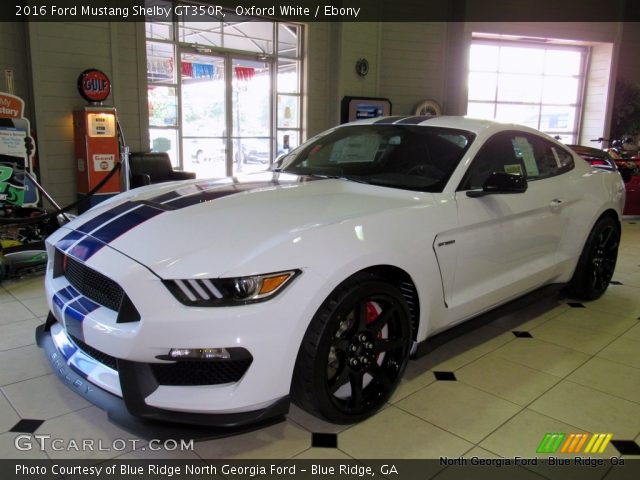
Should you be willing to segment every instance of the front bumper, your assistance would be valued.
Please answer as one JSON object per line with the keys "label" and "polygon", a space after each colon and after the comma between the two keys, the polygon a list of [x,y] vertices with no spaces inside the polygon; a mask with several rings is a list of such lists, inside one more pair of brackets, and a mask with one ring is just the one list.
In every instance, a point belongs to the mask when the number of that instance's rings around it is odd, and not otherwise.
{"label": "front bumper", "polygon": [[[213,427],[219,431],[207,430],[206,437],[229,435],[247,427],[258,428],[280,421],[289,409],[289,396],[284,397],[263,409],[236,413],[216,414],[207,414],[171,411],[148,405],[144,399],[159,387],[147,364],[117,359],[117,369],[120,385],[121,398],[99,387],[93,382],[88,380],[86,375],[69,361],[65,352],[56,347],[50,328],[56,324],[55,318],[50,314],[47,323],[36,328],[36,342],[43,349],[53,369],[66,386],[84,398],[107,412],[112,420],[135,433],[149,434],[150,430],[155,431],[154,436],[159,437],[169,434],[175,438],[175,429],[148,425],[140,420],[150,420]],[[67,335],[61,328],[57,334]]]}
{"label": "front bumper", "polygon": [[108,246],[84,262],[84,266],[118,283],[140,315],[133,321],[120,322],[119,313],[105,306],[105,302],[96,296],[87,297],[75,288],[65,274],[57,274],[54,262],[60,241],[49,237],[48,246],[50,262],[45,279],[45,288],[50,311],[72,342],[86,345],[109,358],[98,357],[98,363],[112,367],[105,370],[99,364],[88,378],[91,383],[117,396],[122,396],[120,389],[121,382],[115,369],[116,360],[153,365],[154,372],[172,348],[211,348],[244,349],[253,359],[250,367],[231,379],[218,379],[212,382],[184,383],[158,380],[159,387],[144,399],[148,406],[175,412],[224,415],[263,410],[289,395],[293,370],[300,345],[310,319],[326,295],[323,279],[312,272],[304,272],[281,294],[265,303],[233,307],[198,308],[184,306],[170,293],[160,278],[143,266]]}
{"label": "front bumper", "polygon": [[[45,289],[51,315],[42,334],[51,340],[56,358],[50,358],[57,370],[79,374],[79,387],[73,388],[79,393],[86,388],[103,391],[121,402],[130,413],[140,418],[225,427],[260,422],[287,412],[293,370],[300,345],[308,324],[327,293],[324,278],[308,270],[292,282],[283,293],[265,303],[230,307],[200,308],[185,306],[174,297],[155,273],[106,244],[91,256],[72,253],[88,238],[79,233],[62,228],[47,240],[49,263],[45,279]],[[180,369],[187,361],[167,362],[165,358],[172,348],[224,348],[231,354],[214,374],[220,376],[192,379],[191,375],[196,369]],[[136,315],[123,315],[124,304],[132,305]],[[64,261],[59,252],[65,252],[72,260]],[[70,375],[74,380],[66,383],[72,387],[78,378]],[[249,356],[250,366],[241,363]],[[158,375],[161,369],[169,376]],[[83,248],[90,250],[90,241]],[[213,365],[211,360],[201,364]]]}

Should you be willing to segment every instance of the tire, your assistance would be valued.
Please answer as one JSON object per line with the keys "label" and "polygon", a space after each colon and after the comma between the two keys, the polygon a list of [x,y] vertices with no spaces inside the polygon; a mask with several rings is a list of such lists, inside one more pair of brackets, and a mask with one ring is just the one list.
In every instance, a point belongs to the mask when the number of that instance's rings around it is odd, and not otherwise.
{"label": "tire", "polygon": [[571,297],[583,300],[595,300],[603,295],[610,283],[615,269],[620,238],[620,229],[618,223],[610,217],[601,217],[595,224],[588,237],[582,252],[573,276],[566,290]]}
{"label": "tire", "polygon": [[345,281],[332,292],[313,317],[302,342],[297,359],[292,382],[292,399],[297,405],[311,413],[335,423],[345,424],[358,422],[372,415],[385,404],[397,386],[407,364],[412,342],[410,312],[405,300],[398,289],[381,279],[370,274],[357,274]]}

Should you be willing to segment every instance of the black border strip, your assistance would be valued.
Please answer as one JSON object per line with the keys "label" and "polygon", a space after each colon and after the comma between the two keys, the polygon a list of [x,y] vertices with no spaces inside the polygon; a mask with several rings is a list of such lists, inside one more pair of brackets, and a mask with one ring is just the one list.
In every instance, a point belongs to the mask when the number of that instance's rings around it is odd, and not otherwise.
{"label": "black border strip", "polygon": [[[17,0],[13,2],[0,2],[0,21],[7,22],[131,22],[145,21],[145,13],[156,21],[196,21],[209,22],[216,19],[231,21],[240,19],[239,15],[256,16],[295,22],[531,22],[640,22],[640,10],[636,0],[567,0],[561,3],[554,0],[485,0],[479,1],[457,0],[344,0],[324,3],[310,0],[198,0],[205,9],[171,9],[169,15],[159,10],[140,10],[144,3],[137,0],[110,0],[106,6],[104,0],[58,0],[54,2],[30,2],[26,0]],[[123,10],[109,14],[108,8],[127,9],[125,14]],[[289,8],[289,14],[284,13],[283,6]],[[217,10],[215,6],[220,6],[225,10]],[[54,4],[58,9],[52,10]]]}

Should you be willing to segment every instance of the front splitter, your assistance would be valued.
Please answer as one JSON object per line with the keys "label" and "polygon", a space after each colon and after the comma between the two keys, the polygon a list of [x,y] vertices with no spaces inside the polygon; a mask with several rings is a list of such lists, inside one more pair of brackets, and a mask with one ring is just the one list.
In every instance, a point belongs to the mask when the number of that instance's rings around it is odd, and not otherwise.
{"label": "front splitter", "polygon": [[284,397],[264,410],[227,414],[209,414],[177,412],[145,406],[143,400],[135,402],[139,415],[134,415],[128,410],[125,400],[98,387],[84,378],[71,368],[56,347],[46,325],[41,325],[36,328],[36,342],[45,352],[47,359],[58,376],[67,387],[93,404],[106,411],[110,421],[127,431],[143,439],[184,439],[205,440],[225,437],[259,429],[282,421],[289,409],[289,397]]}

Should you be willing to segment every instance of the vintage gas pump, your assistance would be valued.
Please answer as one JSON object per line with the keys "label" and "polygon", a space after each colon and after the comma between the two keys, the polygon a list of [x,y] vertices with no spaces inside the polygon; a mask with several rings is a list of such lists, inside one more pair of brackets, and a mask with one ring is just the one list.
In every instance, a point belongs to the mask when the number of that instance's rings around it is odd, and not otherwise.
{"label": "vintage gas pump", "polygon": [[[102,105],[110,93],[110,82],[105,73],[95,69],[88,69],[81,73],[78,79],[78,89],[82,97],[89,102],[89,105],[75,109],[73,113],[75,155],[77,166],[77,198],[82,199],[108,175],[119,162],[119,146],[117,128],[116,108]],[[100,190],[78,206],[79,214],[110,197],[120,192],[120,179],[119,175],[113,175]]]}

